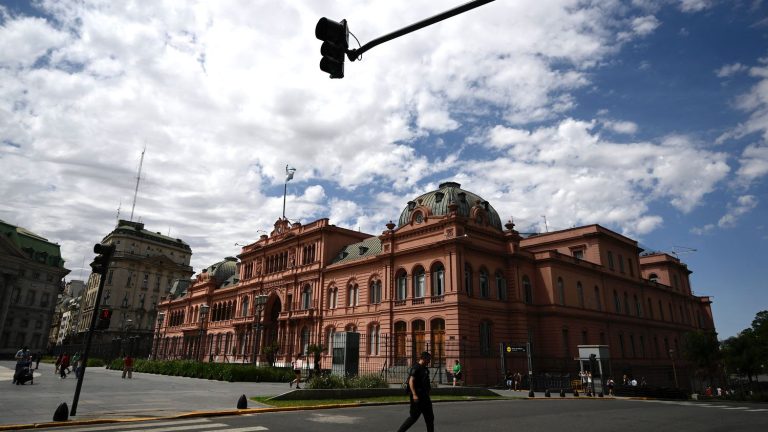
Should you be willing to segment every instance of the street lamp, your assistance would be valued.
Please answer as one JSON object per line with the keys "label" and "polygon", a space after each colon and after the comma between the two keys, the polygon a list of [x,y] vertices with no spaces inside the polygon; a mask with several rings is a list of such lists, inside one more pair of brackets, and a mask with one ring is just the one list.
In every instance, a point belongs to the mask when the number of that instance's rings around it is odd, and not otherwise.
{"label": "street lamp", "polygon": [[200,314],[199,318],[200,326],[200,333],[198,343],[198,361],[202,361],[201,357],[203,353],[202,349],[204,330],[204,326],[206,318],[208,313],[209,307],[206,303],[200,306]]}
{"label": "street lamp", "polygon": [[267,300],[267,296],[263,295],[255,296],[254,302],[256,310],[256,319],[253,325],[254,333],[254,344],[253,363],[256,364],[257,360],[258,351],[260,342],[260,331],[262,327],[261,320],[261,314]]}
{"label": "street lamp", "polygon": [[157,318],[157,323],[154,338],[153,360],[157,360],[157,352],[160,348],[161,340],[161,331],[163,324],[165,316],[165,312],[159,312]]}
{"label": "street lamp", "polygon": [[674,358],[675,350],[673,349],[669,349],[669,355],[671,360],[673,373],[675,385],[675,388],[679,388],[678,379],[677,377],[675,363]]}

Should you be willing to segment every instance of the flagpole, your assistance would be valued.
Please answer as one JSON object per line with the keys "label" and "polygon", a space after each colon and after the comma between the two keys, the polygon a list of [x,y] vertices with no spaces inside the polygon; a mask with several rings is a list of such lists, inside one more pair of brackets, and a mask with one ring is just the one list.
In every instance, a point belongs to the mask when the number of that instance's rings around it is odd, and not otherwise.
{"label": "flagpole", "polygon": [[295,168],[289,168],[289,165],[286,165],[285,169],[286,173],[286,177],[284,185],[284,198],[283,205],[282,218],[286,220],[285,211],[286,205],[287,185],[288,181],[290,181],[293,177],[293,175],[296,170]]}

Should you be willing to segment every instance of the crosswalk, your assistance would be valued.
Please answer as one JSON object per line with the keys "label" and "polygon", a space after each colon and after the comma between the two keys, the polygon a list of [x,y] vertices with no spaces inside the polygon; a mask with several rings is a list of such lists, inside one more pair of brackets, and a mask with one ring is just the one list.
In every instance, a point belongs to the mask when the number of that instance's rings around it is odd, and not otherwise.
{"label": "crosswalk", "polygon": [[135,431],[166,432],[189,431],[199,432],[214,431],[241,432],[248,432],[265,431],[270,430],[263,426],[234,427],[221,422],[216,419],[201,418],[199,419],[179,419],[159,421],[147,421],[125,422],[96,425],[83,426],[61,427],[49,430],[79,432],[94,432]]}
{"label": "crosswalk", "polygon": [[697,407],[701,408],[720,409],[732,411],[764,413],[768,412],[768,408],[758,408],[746,406],[738,406],[713,403],[701,402],[677,401],[647,400],[642,402],[661,404]]}

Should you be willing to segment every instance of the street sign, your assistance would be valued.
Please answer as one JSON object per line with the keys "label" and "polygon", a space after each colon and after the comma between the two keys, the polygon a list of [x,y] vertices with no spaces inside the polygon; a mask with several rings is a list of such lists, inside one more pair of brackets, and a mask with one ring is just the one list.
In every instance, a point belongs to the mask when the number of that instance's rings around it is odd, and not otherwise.
{"label": "street sign", "polygon": [[505,343],[505,351],[508,353],[522,353],[527,352],[526,346],[515,346],[511,344],[507,343]]}

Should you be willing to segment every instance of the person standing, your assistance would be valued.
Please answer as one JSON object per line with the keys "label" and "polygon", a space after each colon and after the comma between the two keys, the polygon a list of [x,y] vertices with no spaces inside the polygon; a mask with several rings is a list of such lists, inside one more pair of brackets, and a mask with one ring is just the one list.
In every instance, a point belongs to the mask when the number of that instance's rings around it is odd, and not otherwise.
{"label": "person standing", "polygon": [[455,388],[457,381],[463,380],[462,379],[462,366],[457,358],[454,365],[452,370],[453,374],[453,385]]}
{"label": "person standing", "polygon": [[127,374],[128,379],[132,379],[132,374],[134,363],[133,359],[130,355],[126,355],[123,360],[123,369],[122,378],[125,379]]}
{"label": "person standing", "polygon": [[419,360],[409,371],[408,385],[410,402],[409,411],[409,416],[403,423],[398,430],[398,432],[403,432],[407,430],[423,415],[428,432],[434,432],[434,416],[432,404],[430,397],[431,386],[428,366],[431,361],[431,354],[426,351],[421,353]]}
{"label": "person standing", "polygon": [[519,371],[516,371],[513,378],[514,382],[514,391],[518,391],[521,390],[521,386],[522,376]]}
{"label": "person standing", "polygon": [[39,364],[43,354],[39,350],[35,357],[35,368],[36,370],[39,369]]}
{"label": "person standing", "polygon": [[513,387],[514,376],[510,370],[506,370],[505,377],[505,383],[508,391],[511,391]]}
{"label": "person standing", "polygon": [[61,362],[59,366],[60,376],[61,380],[62,379],[66,378],[68,370],[70,364],[70,360],[69,356],[65,353],[64,353],[61,358]]}

